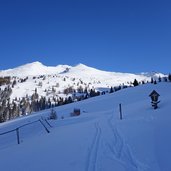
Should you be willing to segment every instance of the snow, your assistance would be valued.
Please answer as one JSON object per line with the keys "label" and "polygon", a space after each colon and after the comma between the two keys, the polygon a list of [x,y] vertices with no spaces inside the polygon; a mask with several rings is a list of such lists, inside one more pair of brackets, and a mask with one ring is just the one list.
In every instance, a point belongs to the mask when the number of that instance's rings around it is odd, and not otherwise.
{"label": "snow", "polygon": [[99,76],[98,77],[108,76],[109,77],[115,76],[119,78],[123,76],[124,77],[133,77],[134,79],[137,77],[141,78],[154,77],[154,76],[157,77],[159,76],[164,77],[165,75],[161,73],[153,72],[149,73],[147,72],[143,72],[139,74],[122,73],[116,72],[112,72],[102,71],[85,65],[80,63],[75,66],[64,65],[50,66],[46,66],[44,65],[40,62],[36,61],[36,62],[29,63],[12,69],[5,70],[1,70],[0,72],[0,76],[11,76],[24,77],[29,76],[48,75],[63,74],[75,76],[75,75],[78,76],[81,74],[85,75],[86,74],[93,77]]}
{"label": "snow", "polygon": [[[63,93],[64,89],[69,88],[67,87],[72,87],[76,89],[80,86],[84,87],[82,88],[88,87],[89,89],[94,88],[103,91],[109,90],[111,86],[128,85],[136,79],[139,81],[150,81],[152,76],[153,77],[158,80],[157,76],[165,77],[165,75],[158,73],[149,73],[133,74],[129,73],[109,72],[100,70],[87,66],[83,64],[79,64],[75,66],[62,65],[58,65],[54,67],[50,66],[46,66],[39,62],[33,62],[16,68],[2,71],[0,71],[0,76],[16,76],[17,78],[17,83],[14,87],[12,91],[11,98],[10,96],[11,102],[15,98],[21,98],[27,95],[30,97],[33,93],[36,88],[40,96],[45,96],[48,98],[54,95],[62,97],[67,97]],[[25,78],[28,77],[26,81],[22,83],[18,82],[20,78]],[[41,75],[45,75],[47,79],[37,78]],[[52,94],[52,87],[55,87],[56,93]],[[40,87],[39,83],[43,84]],[[46,89],[49,93],[45,92]],[[55,85],[59,84],[59,86]],[[32,78],[35,77],[35,79]]]}
{"label": "snow", "polygon": [[[77,171],[111,171],[115,170],[120,171],[171,171],[171,165],[170,161],[171,155],[171,139],[170,135],[171,125],[170,126],[171,118],[170,114],[171,108],[170,102],[171,100],[171,83],[159,83],[157,84],[147,84],[140,86],[124,89],[114,93],[92,98],[86,100],[55,108],[58,115],[58,119],[53,121],[49,121],[53,127],[51,128],[44,122],[50,131],[49,135],[39,122],[24,127],[20,129],[21,144],[17,145],[16,137],[15,133],[1,136],[0,145],[1,161],[0,159],[1,170],[5,171],[16,170],[35,171],[39,170],[44,171],[50,170],[53,171],[57,170],[66,171],[70,170]],[[0,124],[0,133],[5,131],[10,130],[22,125],[48,116],[51,110],[46,110],[40,112],[4,123]],[[159,109],[154,110],[151,106],[149,95],[154,88],[160,95]],[[74,108],[81,108],[81,115],[76,117],[69,117]],[[119,110],[118,105],[122,103],[123,120],[119,120]],[[60,119],[62,115],[65,119]]]}
{"label": "snow", "polygon": [[14,76],[21,77],[32,76],[41,75],[46,74],[44,75],[53,74],[57,74],[65,71],[67,69],[65,68],[70,68],[70,66],[66,65],[59,65],[55,67],[50,66],[46,66],[41,63],[37,61],[37,62],[30,63],[17,67],[17,68],[5,70],[0,72],[0,76]]}
{"label": "snow", "polygon": [[148,77],[151,77],[155,79],[159,78],[159,77],[163,78],[161,77],[168,77],[166,75],[158,72],[152,71],[154,72],[143,72],[140,74]]}

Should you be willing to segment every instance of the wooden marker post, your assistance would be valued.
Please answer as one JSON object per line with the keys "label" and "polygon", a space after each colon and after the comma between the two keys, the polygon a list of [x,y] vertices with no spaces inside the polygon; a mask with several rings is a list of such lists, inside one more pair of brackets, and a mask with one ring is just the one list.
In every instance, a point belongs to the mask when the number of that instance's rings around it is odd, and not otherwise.
{"label": "wooden marker post", "polygon": [[16,128],[17,141],[18,144],[20,144],[20,143],[19,130],[19,128]]}
{"label": "wooden marker post", "polygon": [[119,109],[120,115],[120,119],[121,121],[123,117],[122,116],[122,108],[121,104],[119,104]]}

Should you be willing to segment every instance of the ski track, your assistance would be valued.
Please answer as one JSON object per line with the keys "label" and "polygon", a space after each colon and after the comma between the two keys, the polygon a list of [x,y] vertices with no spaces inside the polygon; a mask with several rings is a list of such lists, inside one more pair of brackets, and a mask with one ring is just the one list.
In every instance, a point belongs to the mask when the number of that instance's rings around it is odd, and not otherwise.
{"label": "ski track", "polygon": [[95,135],[91,145],[88,149],[88,155],[86,164],[86,168],[85,171],[98,171],[97,166],[98,151],[100,143],[101,135],[101,129],[98,122],[96,122],[95,124],[94,122],[95,131]]}
{"label": "ski track", "polygon": [[[127,170],[131,171],[135,170],[140,171],[145,171],[149,168],[148,167],[136,160],[131,151],[131,149],[124,141],[120,135],[116,127],[114,127],[112,123],[113,115],[113,114],[108,118],[107,122],[109,127],[112,132],[113,136],[112,146],[108,143],[107,145],[110,150],[113,154],[115,159],[116,159],[122,163],[122,164]],[[128,164],[129,162],[129,166]]]}

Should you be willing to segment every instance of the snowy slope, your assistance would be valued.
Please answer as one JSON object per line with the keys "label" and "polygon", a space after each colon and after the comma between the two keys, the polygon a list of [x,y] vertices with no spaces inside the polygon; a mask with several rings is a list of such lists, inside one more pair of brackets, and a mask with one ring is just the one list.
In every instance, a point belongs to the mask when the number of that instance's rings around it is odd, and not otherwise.
{"label": "snowy slope", "polygon": [[[79,64],[75,66],[61,65],[54,67],[49,67],[44,65],[39,62],[34,62],[29,64],[28,64],[12,69],[0,71],[0,76],[16,76],[19,78],[12,78],[12,82],[16,79],[17,83],[12,89],[12,93],[10,97],[11,101],[15,98],[21,98],[27,96],[25,95],[31,96],[36,88],[40,96],[44,96],[48,97],[57,96],[66,97],[63,94],[64,89],[69,88],[67,87],[72,87],[76,89],[81,86],[84,90],[87,86],[88,89],[94,88],[100,90],[109,90],[111,86],[128,85],[136,79],[139,81],[150,81],[152,76],[153,77],[158,80],[158,76],[162,77],[166,76],[160,73],[145,73],[138,74],[124,73],[111,72],[103,71],[87,66],[83,64]],[[20,82],[20,78],[24,78],[27,77],[29,78],[24,82]],[[55,86],[55,93],[49,92],[53,89]],[[41,75],[47,76],[42,78],[38,78]]]}
{"label": "snowy slope", "polygon": [[[94,81],[97,87],[99,86],[99,87],[103,85],[103,86],[107,87],[105,85],[106,84],[107,84],[111,86],[112,84],[115,85],[124,84],[122,83],[127,84],[128,81],[134,81],[135,78],[139,81],[145,80],[144,81],[150,80],[151,76],[145,76],[142,74],[134,74],[128,73],[110,72],[100,70],[90,67],[87,66],[83,64],[79,64],[75,66],[70,68],[67,73],[66,71],[63,75],[65,75],[69,77],[73,77],[80,78],[85,81],[88,82],[91,80],[95,80]],[[102,83],[102,85],[98,85],[96,83],[98,83],[98,82]],[[104,85],[103,84],[104,82]]]}
{"label": "snowy slope", "polygon": [[[170,161],[171,155],[171,139],[170,135],[171,125],[170,126],[171,118],[170,112],[171,110],[171,94],[171,83],[160,83],[156,85],[152,84],[147,84],[133,88],[129,88],[110,94],[93,98],[79,102],[55,108],[58,115],[58,119],[50,122],[53,128],[48,127],[51,132],[48,134],[41,125],[37,123],[27,127],[22,128],[20,133],[22,141],[20,145],[16,145],[16,135],[5,135],[0,137],[0,149],[1,157],[0,164],[3,171],[17,170],[22,171],[36,171],[38,170],[45,171],[49,170],[54,171],[58,170],[63,171],[144,171],[171,171],[171,165]],[[39,118],[48,116],[51,111],[47,110],[1,124],[0,125],[0,132],[9,130],[26,123],[37,120]],[[160,95],[161,102],[159,103],[159,107],[156,111],[151,107],[149,95],[154,88]],[[81,108],[81,115],[77,117],[69,117],[74,108]],[[123,113],[123,120],[119,120],[118,103],[122,103]],[[60,118],[64,115],[64,119]]]}

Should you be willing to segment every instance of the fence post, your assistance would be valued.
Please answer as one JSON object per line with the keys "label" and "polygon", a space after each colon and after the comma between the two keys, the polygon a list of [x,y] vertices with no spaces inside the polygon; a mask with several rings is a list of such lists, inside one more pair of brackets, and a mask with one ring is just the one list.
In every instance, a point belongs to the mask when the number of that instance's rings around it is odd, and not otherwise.
{"label": "fence post", "polygon": [[19,130],[19,128],[16,128],[17,141],[18,144],[20,144],[20,143]]}
{"label": "fence post", "polygon": [[119,104],[119,109],[120,115],[120,119],[121,121],[123,117],[122,116],[122,108],[121,104]]}
{"label": "fence post", "polygon": [[47,133],[51,133],[50,132],[40,119],[39,120],[40,122],[43,126],[47,132]]}
{"label": "fence post", "polygon": [[52,126],[47,120],[46,118],[45,121],[49,126],[50,127],[52,128]]}

